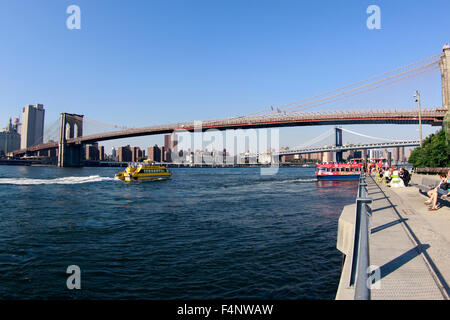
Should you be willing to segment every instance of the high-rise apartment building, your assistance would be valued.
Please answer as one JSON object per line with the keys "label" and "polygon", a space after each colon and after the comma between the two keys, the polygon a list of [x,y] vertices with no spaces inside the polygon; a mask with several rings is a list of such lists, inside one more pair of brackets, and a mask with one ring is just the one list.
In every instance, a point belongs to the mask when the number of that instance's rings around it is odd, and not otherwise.
{"label": "high-rise apartment building", "polygon": [[35,106],[31,105],[28,105],[23,108],[22,116],[21,137],[21,147],[22,149],[34,146],[43,143],[44,135],[44,123],[45,111],[42,104],[36,104]]}
{"label": "high-rise apartment building", "polygon": [[139,148],[141,147],[132,147],[130,148],[131,152],[131,161],[133,162],[137,162],[141,160],[141,158],[143,158],[145,153]]}
{"label": "high-rise apartment building", "polygon": [[394,162],[398,162],[399,160],[399,147],[395,147],[394,149],[393,147],[393,160]]}
{"label": "high-rise apartment building", "polygon": [[106,159],[105,156],[104,146],[98,146],[98,151],[99,159],[100,161],[104,161]]}
{"label": "high-rise apartment building", "polygon": [[162,158],[162,153],[160,148],[156,145],[152,147],[148,147],[147,151],[148,157],[149,160],[157,162],[161,162]]}
{"label": "high-rise apartment building", "polygon": [[403,146],[401,147],[399,147],[399,160],[400,162],[404,162],[405,160],[405,150]]}
{"label": "high-rise apartment building", "polygon": [[99,160],[99,151],[97,143],[92,145],[86,145],[85,148],[85,159],[88,160]]}
{"label": "high-rise apartment building", "polygon": [[132,161],[132,153],[129,145],[123,147],[119,147],[117,150],[117,154],[118,160],[120,162],[128,162]]}

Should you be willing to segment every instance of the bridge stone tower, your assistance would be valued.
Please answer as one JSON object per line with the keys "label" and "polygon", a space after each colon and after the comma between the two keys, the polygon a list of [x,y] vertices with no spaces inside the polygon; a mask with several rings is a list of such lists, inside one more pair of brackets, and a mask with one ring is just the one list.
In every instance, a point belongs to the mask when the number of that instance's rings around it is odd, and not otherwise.
{"label": "bridge stone tower", "polygon": [[58,167],[78,167],[83,165],[83,152],[81,144],[67,144],[67,140],[70,139],[80,137],[83,135],[83,115],[70,114],[66,113],[61,113],[60,131],[60,135],[58,153]]}
{"label": "bridge stone tower", "polygon": [[444,117],[443,127],[446,133],[447,142],[450,143],[450,114],[448,111],[450,107],[450,47],[447,43],[443,48],[443,52],[441,56],[440,63],[442,82],[442,86],[443,108],[447,110],[445,118]]}

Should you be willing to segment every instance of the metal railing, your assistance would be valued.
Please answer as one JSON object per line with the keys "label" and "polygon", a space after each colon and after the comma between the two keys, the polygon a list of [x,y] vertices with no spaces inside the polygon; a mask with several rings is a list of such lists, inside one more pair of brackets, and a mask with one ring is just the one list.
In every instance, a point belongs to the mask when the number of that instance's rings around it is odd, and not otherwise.
{"label": "metal railing", "polygon": [[368,198],[368,192],[365,174],[362,172],[360,177],[358,189],[358,195],[356,201],[356,210],[355,227],[352,260],[349,286],[355,288],[355,300],[370,300],[370,290],[368,280],[370,276],[370,272],[369,268],[370,264],[369,249],[369,220],[371,216],[371,209],[369,205],[372,203],[372,199]]}

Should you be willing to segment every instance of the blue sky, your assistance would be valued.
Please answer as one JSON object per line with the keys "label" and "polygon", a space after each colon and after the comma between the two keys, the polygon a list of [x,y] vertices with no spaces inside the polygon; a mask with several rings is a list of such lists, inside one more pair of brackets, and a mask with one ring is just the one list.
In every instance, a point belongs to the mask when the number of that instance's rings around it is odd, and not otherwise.
{"label": "blue sky", "polygon": [[[18,116],[23,105],[41,103],[46,107],[46,123],[55,122],[60,112],[74,112],[102,122],[132,127],[138,127],[184,121],[226,117],[250,113],[304,98],[354,82],[439,53],[446,42],[450,42],[449,0],[419,1],[364,1],[360,0],[330,1],[205,0],[163,1],[42,0],[38,1],[17,0],[11,1],[0,0],[0,126],[6,125],[10,116]],[[440,80],[438,71],[381,93],[365,96],[346,105],[335,105],[337,109],[414,107],[413,89],[421,89],[424,106],[441,106]],[[400,138],[417,138],[416,126],[385,126],[348,126],[356,131],[371,135]],[[298,145],[326,131],[329,127],[280,128],[281,145]],[[381,30],[369,30],[366,26],[366,9],[371,3],[381,7]],[[73,3],[81,8],[81,30],[66,29],[66,8]],[[144,146],[163,142],[161,136],[104,142],[107,149],[127,143]],[[424,127],[424,135],[434,132],[437,128]]]}

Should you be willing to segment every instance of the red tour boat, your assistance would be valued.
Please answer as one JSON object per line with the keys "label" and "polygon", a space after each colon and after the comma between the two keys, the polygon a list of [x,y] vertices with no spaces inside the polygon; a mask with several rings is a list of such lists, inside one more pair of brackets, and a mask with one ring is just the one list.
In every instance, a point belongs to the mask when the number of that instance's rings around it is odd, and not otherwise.
{"label": "red tour boat", "polygon": [[363,169],[363,163],[348,163],[350,164],[342,163],[337,164],[316,164],[316,170],[315,174],[318,180],[358,180]]}

